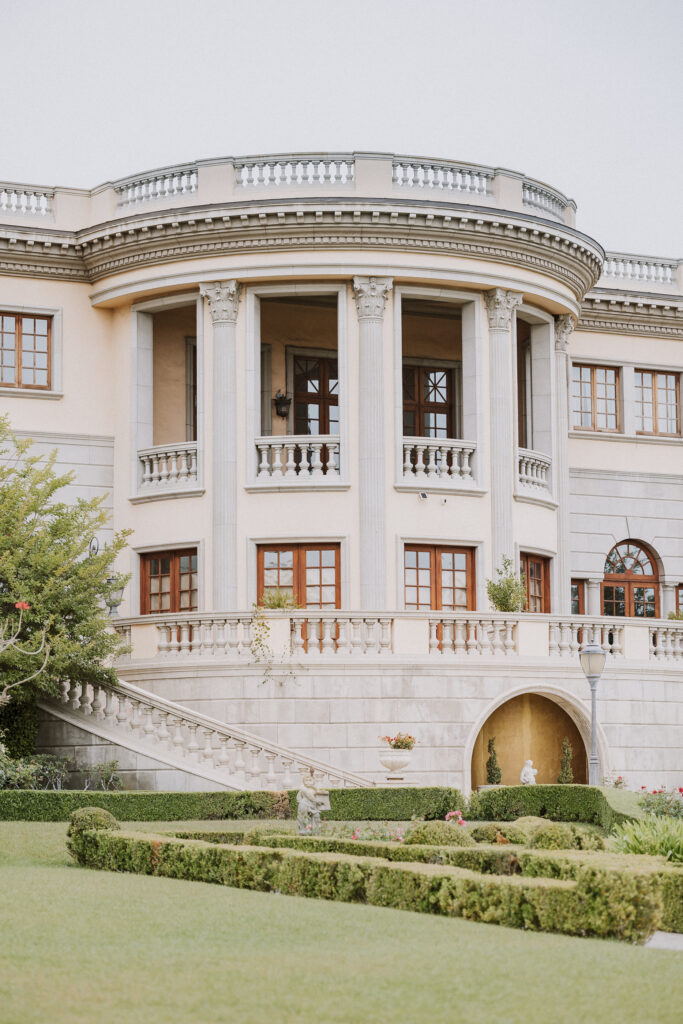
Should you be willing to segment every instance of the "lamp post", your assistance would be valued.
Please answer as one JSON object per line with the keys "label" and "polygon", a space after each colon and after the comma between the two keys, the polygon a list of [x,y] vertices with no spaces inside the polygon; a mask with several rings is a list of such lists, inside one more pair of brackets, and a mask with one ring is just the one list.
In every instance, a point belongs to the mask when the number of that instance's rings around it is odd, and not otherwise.
{"label": "lamp post", "polygon": [[591,688],[591,752],[589,758],[589,785],[598,786],[600,770],[599,759],[597,749],[597,717],[596,708],[597,686],[605,665],[606,653],[602,647],[594,643],[583,645],[580,651],[579,656],[581,666]]}

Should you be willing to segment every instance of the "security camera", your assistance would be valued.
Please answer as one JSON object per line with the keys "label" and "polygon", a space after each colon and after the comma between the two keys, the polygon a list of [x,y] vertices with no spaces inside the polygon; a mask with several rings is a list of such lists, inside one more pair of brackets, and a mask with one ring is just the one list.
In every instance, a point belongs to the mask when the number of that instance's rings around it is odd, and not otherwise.
{"label": "security camera", "polygon": [[427,492],[422,491],[418,493],[419,500],[423,501],[427,501],[428,496]]}

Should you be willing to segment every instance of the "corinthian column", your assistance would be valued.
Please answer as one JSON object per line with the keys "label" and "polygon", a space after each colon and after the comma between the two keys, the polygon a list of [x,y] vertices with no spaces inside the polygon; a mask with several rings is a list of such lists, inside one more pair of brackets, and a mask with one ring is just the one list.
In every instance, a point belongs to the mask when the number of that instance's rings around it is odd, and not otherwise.
{"label": "corinthian column", "polygon": [[570,523],[569,518],[569,470],[568,447],[569,415],[569,368],[568,347],[569,337],[574,327],[574,318],[570,315],[561,315],[555,321],[555,426],[556,434],[555,463],[553,470],[558,507],[557,514],[557,569],[558,585],[557,589],[559,606],[555,611],[563,615],[571,613]]}
{"label": "corinthian column", "polygon": [[513,399],[513,356],[512,329],[515,309],[521,304],[523,296],[519,293],[496,288],[484,293],[489,325],[491,456],[492,550],[494,570],[501,566],[503,556],[513,557],[513,502],[514,486],[517,469],[517,456],[514,448]]}
{"label": "corinthian column", "polygon": [[236,517],[237,484],[236,461],[236,323],[241,287],[235,280],[202,284],[199,292],[207,299],[213,324],[213,599],[213,611],[234,611],[237,607],[237,540]]}
{"label": "corinthian column", "polygon": [[385,471],[383,393],[384,389],[382,324],[386,300],[393,284],[389,278],[355,277],[353,285],[359,321],[360,368],[359,421],[360,450],[359,459],[360,534],[360,609],[384,610],[386,606],[385,511]]}

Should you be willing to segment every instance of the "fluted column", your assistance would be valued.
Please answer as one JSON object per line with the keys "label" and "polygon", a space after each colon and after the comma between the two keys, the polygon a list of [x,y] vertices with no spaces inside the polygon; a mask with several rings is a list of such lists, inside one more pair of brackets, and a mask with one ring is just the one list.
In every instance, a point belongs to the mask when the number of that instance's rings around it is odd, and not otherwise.
{"label": "fluted column", "polygon": [[386,300],[392,286],[391,278],[354,277],[353,285],[359,320],[360,371],[359,418],[360,451],[359,457],[360,543],[360,609],[384,610],[386,606],[385,472],[383,396],[384,391],[382,326]]}
{"label": "fluted column", "polygon": [[571,611],[571,572],[570,549],[568,434],[569,430],[569,366],[568,347],[569,337],[575,326],[572,315],[561,315],[556,319],[555,330],[555,426],[556,436],[554,474],[556,499],[558,503],[557,518],[557,570],[559,607],[553,610],[564,616]]}
{"label": "fluted column", "polygon": [[483,293],[489,321],[489,335],[491,456],[492,550],[494,570],[501,566],[503,556],[513,557],[513,499],[515,479],[517,471],[517,456],[514,445],[513,402],[513,350],[512,327],[514,323],[514,311],[522,302],[523,294],[496,288]]}
{"label": "fluted column", "polygon": [[202,284],[200,288],[201,295],[207,299],[213,324],[213,605],[214,611],[234,611],[237,607],[237,541],[236,518],[237,484],[236,457],[236,323],[241,287],[235,280]]}

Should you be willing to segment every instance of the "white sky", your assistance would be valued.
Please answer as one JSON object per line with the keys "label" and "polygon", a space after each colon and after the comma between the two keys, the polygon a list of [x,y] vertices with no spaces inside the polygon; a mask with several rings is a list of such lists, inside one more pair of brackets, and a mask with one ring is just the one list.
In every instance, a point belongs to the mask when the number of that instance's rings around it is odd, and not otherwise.
{"label": "white sky", "polygon": [[578,202],[578,226],[611,250],[671,257],[683,257],[683,81],[681,0],[421,0],[123,0],[0,0],[0,180],[88,187],[132,173],[202,157],[295,151],[369,150],[447,158],[511,167],[558,187]]}

